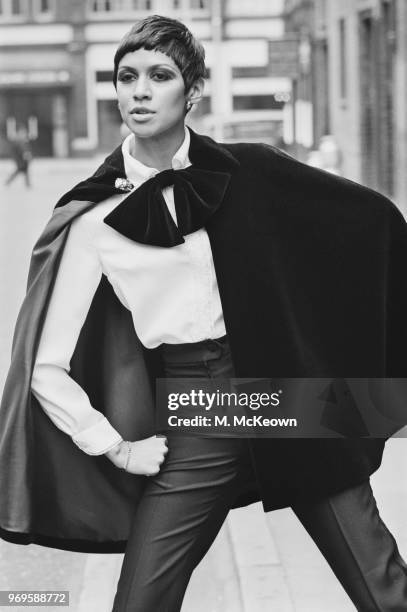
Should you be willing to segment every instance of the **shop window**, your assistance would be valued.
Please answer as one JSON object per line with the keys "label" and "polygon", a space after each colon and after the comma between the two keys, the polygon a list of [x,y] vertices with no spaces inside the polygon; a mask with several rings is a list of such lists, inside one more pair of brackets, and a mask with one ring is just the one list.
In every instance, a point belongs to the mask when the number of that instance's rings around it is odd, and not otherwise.
{"label": "shop window", "polygon": [[27,0],[0,0],[0,21],[18,21],[27,19],[28,14]]}
{"label": "shop window", "polygon": [[237,111],[250,110],[277,110],[282,109],[286,100],[284,97],[278,94],[273,94],[269,95],[251,95],[233,96],[233,109]]}
{"label": "shop window", "polygon": [[116,100],[98,100],[97,106],[98,108],[98,150],[106,152],[119,145],[122,140],[121,129],[122,123]]}

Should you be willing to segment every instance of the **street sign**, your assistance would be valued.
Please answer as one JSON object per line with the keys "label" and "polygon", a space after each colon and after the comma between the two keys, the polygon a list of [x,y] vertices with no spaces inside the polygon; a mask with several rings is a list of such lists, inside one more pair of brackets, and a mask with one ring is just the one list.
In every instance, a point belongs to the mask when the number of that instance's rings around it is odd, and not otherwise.
{"label": "street sign", "polygon": [[286,77],[292,79],[297,79],[300,71],[299,62],[299,46],[300,42],[298,37],[294,36],[287,36],[283,38],[271,40],[268,41],[269,76],[278,77]]}
{"label": "street sign", "polygon": [[71,77],[69,70],[57,70],[45,69],[43,70],[20,70],[0,72],[0,88],[6,87],[33,86],[63,86],[70,85]]}

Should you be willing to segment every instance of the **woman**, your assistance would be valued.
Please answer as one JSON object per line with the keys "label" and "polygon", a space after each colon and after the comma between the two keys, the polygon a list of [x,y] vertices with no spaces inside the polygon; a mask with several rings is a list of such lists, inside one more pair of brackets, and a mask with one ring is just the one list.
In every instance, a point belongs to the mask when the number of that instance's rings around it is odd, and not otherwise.
{"label": "woman", "polygon": [[[401,216],[388,200],[365,188],[305,166],[267,145],[221,145],[185,127],[185,115],[203,95],[205,69],[203,48],[180,21],[154,15],[137,23],[121,42],[114,59],[114,79],[121,115],[131,133],[90,179],[78,185],[61,199],[35,248],[29,278],[29,290],[17,323],[12,363],[2,402],[1,473],[1,537],[19,543],[33,542],[72,550],[110,552],[126,550],[113,610],[174,612],[180,609],[190,575],[212,543],[230,508],[261,499],[265,510],[292,505],[359,610],[405,610],[407,603],[407,571],[391,535],[378,516],[368,477],[380,464],[383,442],[375,439],[294,440],[205,436],[158,436],[153,416],[153,382],[159,375],[173,378],[403,376],[406,333],[402,318],[407,299],[400,261],[407,251],[407,229]],[[382,308],[384,287],[389,307]],[[368,297],[369,309],[359,304]]]}
{"label": "woman", "polygon": [[29,136],[25,127],[24,126],[20,126],[14,139],[10,143],[10,148],[12,153],[12,157],[15,163],[16,167],[7,179],[5,185],[7,186],[13,182],[20,172],[24,175],[26,187],[30,188],[29,165],[32,159],[32,155]]}

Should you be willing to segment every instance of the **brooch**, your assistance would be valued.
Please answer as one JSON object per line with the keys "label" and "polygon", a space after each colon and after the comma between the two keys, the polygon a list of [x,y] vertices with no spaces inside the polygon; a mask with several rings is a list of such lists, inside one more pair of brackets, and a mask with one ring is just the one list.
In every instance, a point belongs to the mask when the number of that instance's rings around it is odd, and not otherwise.
{"label": "brooch", "polygon": [[132,182],[125,178],[117,178],[115,181],[115,188],[119,189],[123,191],[128,192],[132,191],[134,188],[134,184],[133,186]]}

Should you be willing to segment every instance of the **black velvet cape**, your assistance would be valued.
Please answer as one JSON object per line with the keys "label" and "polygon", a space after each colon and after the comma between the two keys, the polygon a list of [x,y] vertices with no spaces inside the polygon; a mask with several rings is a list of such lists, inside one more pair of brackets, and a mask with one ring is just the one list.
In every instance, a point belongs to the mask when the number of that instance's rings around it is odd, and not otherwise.
{"label": "black velvet cape", "polygon": [[[230,182],[221,205],[207,225],[234,365],[238,377],[405,377],[407,337],[407,227],[401,214],[388,199],[369,189],[301,163],[265,144],[220,144],[191,130],[190,158],[193,164],[230,172]],[[123,552],[135,508],[147,479],[120,471],[104,456],[88,456],[73,444],[70,438],[55,427],[30,392],[31,375],[41,329],[71,221],[117,191],[113,188],[115,178],[125,176],[120,147],[109,156],[95,174],[62,197],[33,251],[26,296],[16,324],[11,365],[0,408],[0,537],[23,545],[31,542],[74,551]],[[71,361],[71,376],[83,386],[95,408],[103,412],[125,439],[138,440],[153,434],[153,386],[160,369],[153,352],[144,349],[135,333],[130,314],[120,303],[104,276],[96,293]],[[235,507],[261,499],[266,511],[333,493],[367,479],[381,464],[384,439],[252,439],[250,443],[257,479],[252,492],[230,503]]]}

